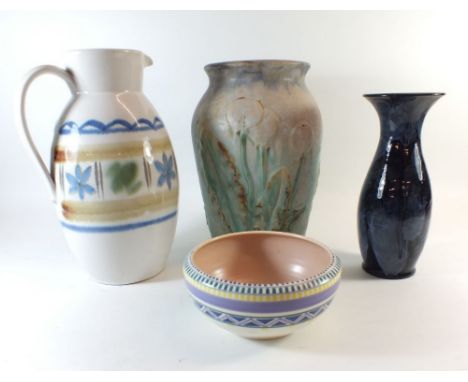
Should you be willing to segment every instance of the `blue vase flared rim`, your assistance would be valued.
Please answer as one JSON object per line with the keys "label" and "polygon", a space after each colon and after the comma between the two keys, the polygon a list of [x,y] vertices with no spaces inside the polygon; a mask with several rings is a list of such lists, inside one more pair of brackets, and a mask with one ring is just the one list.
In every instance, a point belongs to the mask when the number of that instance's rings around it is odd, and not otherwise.
{"label": "blue vase flared rim", "polygon": [[370,98],[374,98],[383,97],[381,98],[390,97],[408,97],[429,96],[443,96],[446,94],[442,92],[407,92],[405,93],[375,93],[363,94],[363,97]]}

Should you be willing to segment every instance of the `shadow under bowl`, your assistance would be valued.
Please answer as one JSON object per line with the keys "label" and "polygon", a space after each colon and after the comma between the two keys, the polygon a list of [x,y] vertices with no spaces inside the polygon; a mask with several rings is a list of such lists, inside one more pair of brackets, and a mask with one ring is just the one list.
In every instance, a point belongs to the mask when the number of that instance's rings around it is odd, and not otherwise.
{"label": "shadow under bowl", "polygon": [[341,274],[341,262],[327,247],[315,241],[296,234],[270,231],[248,231],[220,236],[202,243],[189,254],[184,263],[184,274],[188,290],[199,310],[227,330],[247,338],[266,339],[282,337],[305,325],[324,311],[329,305],[338,287]]}

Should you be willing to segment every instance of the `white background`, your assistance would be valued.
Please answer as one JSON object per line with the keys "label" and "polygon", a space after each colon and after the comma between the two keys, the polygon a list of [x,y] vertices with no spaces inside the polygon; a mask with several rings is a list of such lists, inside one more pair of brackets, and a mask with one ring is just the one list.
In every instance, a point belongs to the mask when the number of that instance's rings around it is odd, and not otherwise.
{"label": "white background", "polygon": [[[149,12],[73,13],[0,13],[0,180],[0,368],[107,369],[422,369],[468,368],[468,256],[465,241],[468,231],[468,137],[467,14],[462,12]],[[323,122],[322,168],[307,235],[328,244],[341,258],[345,267],[342,285],[331,308],[307,328],[279,341],[257,342],[238,338],[214,326],[194,309],[182,283],[181,262],[191,247],[208,237],[190,135],[192,114],[208,83],[202,67],[210,62],[258,58],[298,59],[312,63],[306,81],[321,110]],[[168,266],[162,274],[146,282],[124,287],[96,285],[80,268],[67,249],[44,181],[15,132],[13,113],[16,88],[25,71],[39,64],[61,64],[66,49],[97,47],[141,49],[155,60],[155,66],[146,69],[144,91],[161,115],[170,134],[177,157],[181,186],[178,229]],[[361,271],[356,225],[357,198],[377,143],[379,131],[377,115],[370,104],[360,96],[365,92],[442,91],[447,93],[429,112],[423,128],[423,149],[433,188],[433,220],[426,245],[413,279],[390,281],[372,278]],[[43,154],[48,155],[55,121],[68,98],[67,87],[55,78],[40,78],[31,89],[28,106],[31,129]]]}

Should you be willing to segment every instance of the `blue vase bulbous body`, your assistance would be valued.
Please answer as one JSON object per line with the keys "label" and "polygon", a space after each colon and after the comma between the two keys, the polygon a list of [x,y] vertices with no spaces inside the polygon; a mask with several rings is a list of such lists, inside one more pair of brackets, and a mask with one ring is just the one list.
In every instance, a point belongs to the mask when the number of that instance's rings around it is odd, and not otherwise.
{"label": "blue vase bulbous body", "polygon": [[367,175],[361,193],[358,210],[358,227],[360,247],[365,271],[377,277],[398,279],[414,275],[416,262],[422,251],[429,227],[432,200],[430,183],[421,149],[420,134],[425,115],[430,108],[443,94],[439,93],[400,93],[398,94],[373,94],[365,96],[374,106],[380,118],[381,130],[380,139],[375,156]]}

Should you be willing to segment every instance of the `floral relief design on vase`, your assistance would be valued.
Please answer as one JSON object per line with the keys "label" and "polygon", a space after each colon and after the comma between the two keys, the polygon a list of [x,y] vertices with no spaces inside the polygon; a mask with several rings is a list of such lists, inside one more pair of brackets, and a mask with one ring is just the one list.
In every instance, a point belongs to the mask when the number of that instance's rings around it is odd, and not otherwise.
{"label": "floral relief design on vase", "polygon": [[162,160],[163,161],[155,160],[154,165],[159,174],[157,183],[158,187],[163,187],[166,183],[170,191],[172,187],[172,182],[176,177],[176,173],[174,169],[174,160],[172,155],[167,156],[166,153],[163,153]]}
{"label": "floral relief design on vase", "polygon": [[131,161],[126,163],[114,162],[109,168],[107,172],[108,175],[111,179],[111,187],[113,192],[117,194],[125,191],[129,195],[135,194],[142,186],[142,182],[137,180],[138,174],[138,168],[135,162]]}
{"label": "floral relief design on vase", "polygon": [[76,164],[75,169],[75,174],[66,173],[66,179],[70,185],[69,192],[71,194],[78,193],[80,199],[83,200],[86,194],[92,195],[96,192],[95,188],[88,184],[88,180],[90,179],[92,168],[91,166],[86,167],[84,171],[82,171],[80,164]]}
{"label": "floral relief design on vase", "polygon": [[[252,72],[263,72],[262,77],[246,78],[236,78],[236,83],[219,84],[229,77],[229,68],[224,68],[225,72],[210,74],[209,65],[207,69],[213,89],[209,88],[196,111],[192,127],[192,132],[207,220],[213,236],[244,230],[275,230],[305,234],[312,201],[318,181],[321,132],[320,115],[318,109],[303,83],[306,68],[303,63],[289,63],[280,69],[275,62],[263,64],[254,62]],[[298,70],[292,83],[285,83],[282,76],[294,69]],[[242,72],[235,75],[249,76]],[[275,78],[271,72],[278,71]]]}
{"label": "floral relief design on vase", "polygon": [[[287,231],[292,231],[296,222],[306,210],[307,206],[303,205],[295,209],[292,204],[296,194],[305,156],[310,146],[301,134],[301,130],[295,128],[291,130],[288,144],[292,143],[292,151],[297,154],[297,169],[293,177],[289,169],[281,165],[280,152],[272,150],[277,127],[277,119],[272,111],[265,108],[259,100],[248,101],[244,98],[240,98],[239,107],[233,106],[227,116],[228,125],[233,137],[234,144],[238,149],[237,155],[231,152],[212,136],[204,136],[201,153],[204,165],[208,168],[216,163],[225,163],[227,172],[212,171],[212,176],[206,181],[210,185],[211,195],[211,200],[219,205],[218,210],[223,216],[223,220],[229,230],[237,226],[244,226],[249,230],[261,229]],[[239,198],[223,197],[222,193],[229,193],[230,187],[226,182],[231,183],[238,193]],[[232,213],[230,221],[223,211],[222,205],[230,205]],[[233,220],[234,211],[242,212],[244,216],[244,222]],[[256,153],[255,164],[253,169],[248,155],[252,151]],[[247,119],[253,120],[255,124],[249,123]],[[237,121],[233,118],[233,114],[238,117]]]}

